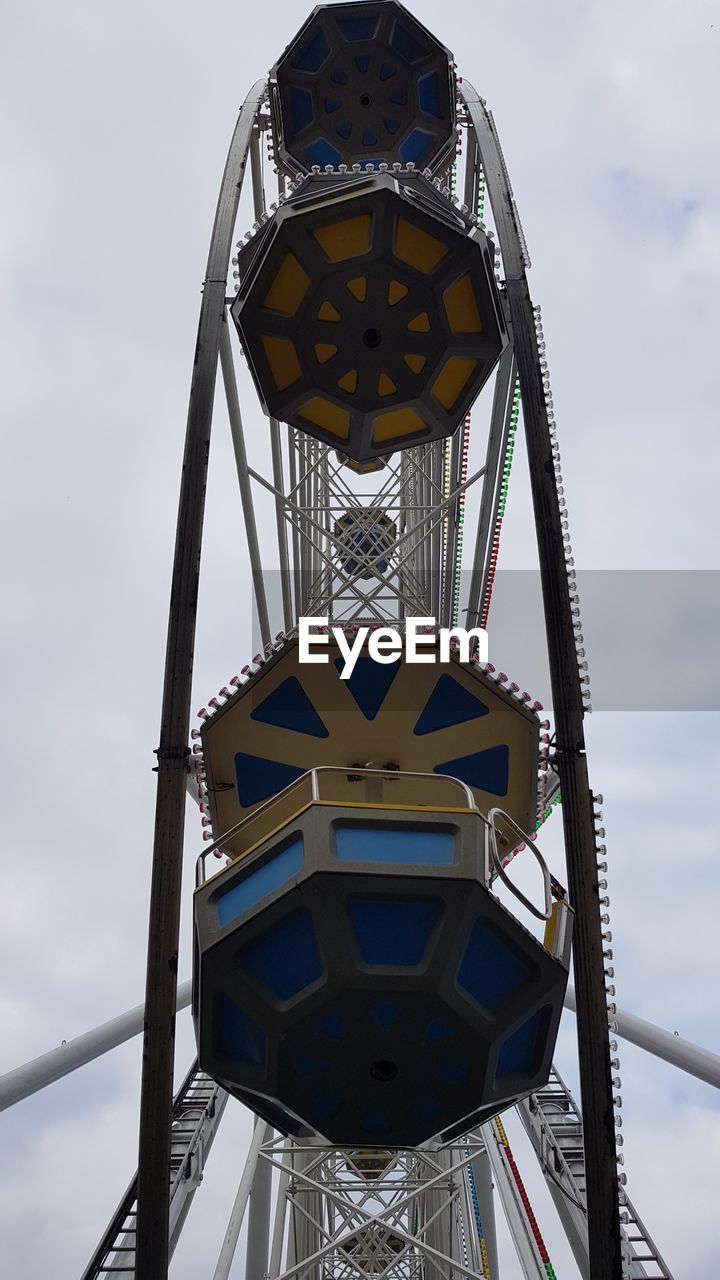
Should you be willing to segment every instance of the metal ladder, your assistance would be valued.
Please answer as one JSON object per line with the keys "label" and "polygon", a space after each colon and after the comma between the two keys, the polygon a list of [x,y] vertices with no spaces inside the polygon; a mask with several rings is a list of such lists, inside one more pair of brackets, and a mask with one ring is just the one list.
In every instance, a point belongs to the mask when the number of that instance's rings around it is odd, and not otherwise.
{"label": "metal ladder", "polygon": [[[199,1068],[196,1059],[173,1100],[170,1170],[170,1257],[173,1252],[196,1190],[202,1178],[205,1161],[228,1099],[228,1094]],[[120,1202],[91,1260],[83,1273],[81,1280],[91,1280],[112,1275],[134,1277],[135,1270],[137,1172]]]}
{"label": "metal ladder", "polygon": [[[580,1111],[558,1071],[552,1066],[547,1086],[518,1103],[518,1112],[538,1158],[549,1190],[562,1222],[582,1277],[589,1278],[586,1202],[586,1189],[582,1119]],[[627,1194],[621,1215],[626,1271],[629,1280],[673,1280],[672,1274]]]}

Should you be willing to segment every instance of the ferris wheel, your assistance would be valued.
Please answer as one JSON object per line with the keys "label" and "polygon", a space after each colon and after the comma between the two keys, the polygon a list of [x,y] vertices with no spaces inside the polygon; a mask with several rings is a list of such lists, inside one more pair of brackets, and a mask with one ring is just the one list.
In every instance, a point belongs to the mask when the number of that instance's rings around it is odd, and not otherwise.
{"label": "ferris wheel", "polygon": [[[160,745],[146,1004],[0,1081],[0,1098],[6,1106],[145,1029],[139,1167],[83,1276],[164,1277],[224,1111],[239,1100],[257,1117],[225,1238],[217,1243],[216,1280],[228,1277],[245,1228],[247,1280],[341,1280],[362,1277],[498,1280],[495,1208],[505,1214],[524,1277],[555,1274],[502,1118],[517,1107],[582,1275],[594,1280],[672,1275],[628,1194],[622,1167],[617,1036],[624,1036],[718,1085],[719,1060],[616,1009],[601,803],[590,787],[583,730],[590,694],[542,319],[528,289],[529,257],[492,114],[441,43],[395,0],[363,0],[316,8],[269,73],[248,92],[231,141],[210,246],[192,380],[173,578]],[[228,409],[251,572],[257,645],[191,721],[191,679],[208,451],[218,371]],[[517,430],[525,431],[546,628],[527,643],[548,650],[552,714],[462,634],[487,627]],[[197,805],[204,846],[197,852],[192,983],[176,983],[184,811],[188,794]],[[578,1015],[579,1106],[552,1061],[562,1007]],[[191,1004],[199,1054],[173,1098],[175,1012]],[[561,808],[567,874],[551,875],[542,852],[542,826],[557,805]],[[541,891],[530,898],[514,877],[514,858],[537,861]],[[265,414],[246,413],[240,349]],[[310,619],[315,661],[303,661],[303,620]],[[242,238],[243,195],[252,202],[253,225]]]}

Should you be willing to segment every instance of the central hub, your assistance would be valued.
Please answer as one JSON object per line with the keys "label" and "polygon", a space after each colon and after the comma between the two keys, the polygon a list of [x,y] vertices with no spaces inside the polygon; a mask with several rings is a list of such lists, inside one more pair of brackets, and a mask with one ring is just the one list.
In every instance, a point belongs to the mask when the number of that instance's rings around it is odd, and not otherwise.
{"label": "central hub", "polygon": [[377,328],[371,327],[364,331],[362,336],[364,344],[369,348],[373,349],[378,347],[380,345],[382,338],[381,332]]}
{"label": "central hub", "polygon": [[386,1060],[378,1060],[371,1065],[370,1070],[370,1074],[373,1079],[380,1082],[389,1082],[395,1079],[398,1073],[398,1068],[396,1063]]}

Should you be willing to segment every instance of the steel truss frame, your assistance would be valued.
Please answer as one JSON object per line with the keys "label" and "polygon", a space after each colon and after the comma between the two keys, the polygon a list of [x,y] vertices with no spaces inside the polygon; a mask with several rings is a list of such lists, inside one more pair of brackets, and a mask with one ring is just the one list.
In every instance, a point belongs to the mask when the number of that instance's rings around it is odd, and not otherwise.
{"label": "steel truss frame", "polygon": [[[251,570],[262,645],[272,642],[251,480],[274,497],[277,524],[279,571],[282,581],[284,631],[291,631],[297,616],[320,615],[348,624],[361,617],[367,621],[399,623],[409,615],[434,616],[440,626],[451,626],[458,583],[456,556],[441,554],[456,531],[459,501],[478,480],[483,479],[482,521],[489,527],[491,503],[488,464],[463,481],[460,465],[468,429],[465,423],[450,442],[442,441],[401,452],[382,470],[380,485],[374,492],[358,493],[348,483],[347,472],[333,450],[289,427],[285,436],[279,423],[273,425],[272,478],[249,467],[226,316],[219,341],[222,371],[248,539]],[[341,562],[349,552],[334,530],[335,520],[367,512],[367,503],[373,515],[362,522],[365,533],[380,532],[385,519],[394,522],[397,536],[379,551],[353,549],[354,572],[343,572]],[[497,395],[491,422],[492,483],[496,486],[501,453],[496,442],[506,432],[507,410]],[[487,538],[478,527],[479,538],[485,557]],[[480,583],[486,568],[474,574]]]}
{"label": "steel truss frame", "polygon": [[[276,1137],[262,1148],[259,1156],[277,1169],[284,1182],[277,1199],[273,1237],[273,1280],[355,1280],[359,1277],[392,1275],[393,1280],[435,1280],[450,1274],[470,1280],[485,1280],[476,1240],[468,1242],[465,1230],[469,1201],[467,1167],[485,1152],[484,1144],[475,1134],[463,1144],[388,1153],[385,1172],[368,1181],[352,1163],[352,1154],[318,1144],[298,1145]],[[285,1230],[286,1204],[290,1211],[284,1265],[278,1270]]]}

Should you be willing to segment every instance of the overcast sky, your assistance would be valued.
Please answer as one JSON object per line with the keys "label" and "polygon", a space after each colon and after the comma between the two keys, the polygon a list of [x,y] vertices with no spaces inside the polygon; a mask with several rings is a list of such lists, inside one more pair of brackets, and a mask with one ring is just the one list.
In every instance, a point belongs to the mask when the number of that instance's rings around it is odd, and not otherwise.
{"label": "overcast sky", "polygon": [[[160,689],[181,454],[202,279],[219,180],[238,106],[253,81],[265,73],[309,12],[302,0],[267,0],[262,6],[127,0],[123,5],[6,0],[0,49],[2,466],[4,822],[0,956],[1,1072],[134,1005],[142,998]],[[590,0],[438,5],[419,0],[413,10],[447,45],[494,112],[532,257],[531,290],[542,306],[576,561],[580,569],[718,570],[720,190],[720,5],[714,0]],[[717,712],[597,712],[588,724],[592,784],[604,794],[618,1003],[720,1052],[718,793],[720,722]],[[140,1048],[137,1040],[1,1117],[0,1237],[7,1274],[30,1280],[78,1277],[136,1165]],[[716,1269],[720,1112],[712,1090],[621,1044],[625,1151],[630,1193],[679,1280],[704,1280]],[[198,707],[252,656],[245,547],[224,413],[218,408],[211,463],[193,704]],[[211,1274],[243,1159],[248,1114],[231,1104],[173,1266],[174,1280]],[[500,567],[534,567],[528,492],[522,449],[516,456]],[[559,1278],[576,1275],[547,1197],[519,1135],[516,1147]],[[686,610],[687,645],[718,618],[717,586],[701,618]],[[566,1014],[558,1051],[560,1067],[574,1081],[573,1020]],[[178,1075],[183,1076],[194,1049],[186,1014],[180,1021]],[[667,650],[668,707],[683,644],[681,634]],[[200,840],[196,814],[189,814],[186,887]],[[251,401],[245,423],[263,448],[264,419]],[[186,896],[180,972],[189,977],[189,908]],[[543,834],[559,873],[558,831]],[[710,671],[707,703],[717,708],[717,679]],[[527,627],[528,661],[540,637]],[[634,676],[643,685],[642,652]]]}

